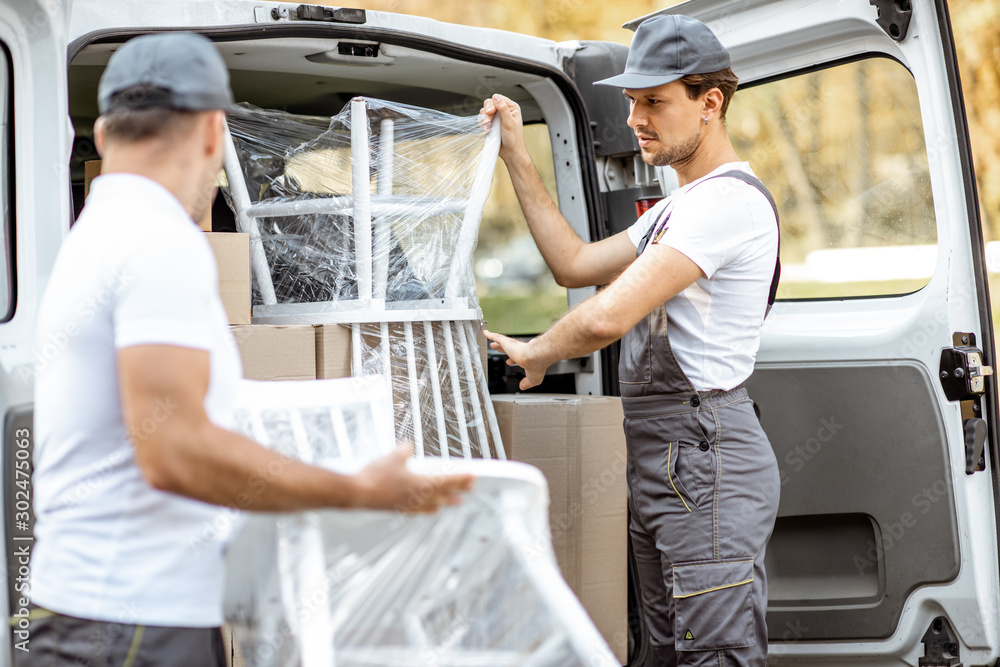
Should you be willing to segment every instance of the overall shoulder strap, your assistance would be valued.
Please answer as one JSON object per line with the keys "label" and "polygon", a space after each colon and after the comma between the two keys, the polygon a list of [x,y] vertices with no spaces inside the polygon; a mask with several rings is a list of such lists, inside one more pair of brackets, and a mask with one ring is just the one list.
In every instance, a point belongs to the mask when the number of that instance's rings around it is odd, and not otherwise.
{"label": "overall shoulder strap", "polygon": [[[774,212],[776,223],[778,223],[779,217],[778,209],[776,203],[771,194],[758,178],[741,170],[731,170],[704,180],[712,180],[718,178],[734,178],[742,181],[758,189],[766,198],[770,204]],[[765,316],[769,313],[775,301],[781,271],[780,260],[780,223],[778,229],[778,251],[774,271],[770,288]]]}

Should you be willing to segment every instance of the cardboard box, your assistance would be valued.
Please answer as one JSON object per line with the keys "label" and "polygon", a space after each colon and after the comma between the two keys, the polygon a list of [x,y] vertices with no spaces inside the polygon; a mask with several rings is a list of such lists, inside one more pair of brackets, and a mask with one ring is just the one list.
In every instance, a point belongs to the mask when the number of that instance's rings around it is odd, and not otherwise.
{"label": "cardboard box", "polygon": [[622,664],[627,660],[627,508],[626,457],[621,400],[615,397],[527,394],[493,395],[493,401],[507,458],[532,464],[540,469],[548,481],[550,498],[550,525],[556,557],[565,578]]}
{"label": "cardboard box", "polygon": [[232,327],[232,332],[241,356],[245,378],[255,380],[309,380],[316,379],[316,337],[313,325],[243,325]]}
{"label": "cardboard box", "polygon": [[250,234],[232,233],[206,233],[206,237],[215,255],[219,280],[219,293],[231,324],[250,324],[251,316]]}
{"label": "cardboard box", "polygon": [[102,160],[92,160],[84,162],[84,169],[85,173],[84,186],[85,200],[89,193],[90,187],[93,179],[100,175],[101,172]]}
{"label": "cardboard box", "polygon": [[[210,204],[201,220],[198,220],[197,223],[201,230],[207,232],[212,232],[212,205]],[[214,188],[211,198],[213,205],[215,199],[218,195],[218,188]]]}
{"label": "cardboard box", "polygon": [[329,379],[347,377],[352,376],[352,349],[351,328],[337,324],[328,324],[315,326],[316,364],[316,378],[321,379]]}

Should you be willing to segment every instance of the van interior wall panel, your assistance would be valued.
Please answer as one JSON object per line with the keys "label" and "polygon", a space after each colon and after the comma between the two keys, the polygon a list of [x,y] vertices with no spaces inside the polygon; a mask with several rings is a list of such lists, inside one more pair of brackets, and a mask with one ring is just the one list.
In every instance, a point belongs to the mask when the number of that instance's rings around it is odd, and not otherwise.
{"label": "van interior wall panel", "polygon": [[758,368],[747,383],[751,397],[760,407],[762,425],[774,448],[780,471],[781,496],[777,522],[766,556],[769,585],[768,628],[772,641],[786,641],[791,627],[803,641],[885,638],[893,635],[908,595],[919,585],[947,582],[957,577],[959,566],[957,527],[945,428],[928,375],[915,365],[893,364]]}
{"label": "van interior wall panel", "polygon": [[[520,104],[526,123],[542,119],[534,99],[522,86],[541,80],[537,75],[458,60],[405,47],[383,44],[380,51],[393,58],[388,65],[347,64],[324,60],[316,56],[338,50],[339,39],[314,38],[278,38],[216,42],[230,70],[231,84],[236,101],[298,114],[328,116],[338,113],[354,96],[372,97],[444,111],[456,115],[475,115],[485,98],[496,92],[509,96]],[[98,113],[96,98],[97,86],[109,58],[119,45],[110,42],[85,46],[71,62],[69,77],[70,113],[77,136],[89,142]],[[72,166],[82,181],[82,161],[97,157],[75,149]]]}
{"label": "van interior wall panel", "polygon": [[617,75],[624,71],[628,50],[624,45],[590,41],[582,43],[582,48],[574,54],[568,68],[582,96],[592,123],[595,155],[599,157],[635,155],[639,148],[635,135],[625,123],[629,110],[629,105],[620,88],[608,86],[594,86],[595,81]]}
{"label": "van interior wall panel", "polygon": [[637,220],[636,201],[643,198],[662,198],[663,194],[658,182],[651,185],[631,187],[625,189],[603,192],[599,195],[603,201],[607,225],[606,236],[611,236],[627,229]]}

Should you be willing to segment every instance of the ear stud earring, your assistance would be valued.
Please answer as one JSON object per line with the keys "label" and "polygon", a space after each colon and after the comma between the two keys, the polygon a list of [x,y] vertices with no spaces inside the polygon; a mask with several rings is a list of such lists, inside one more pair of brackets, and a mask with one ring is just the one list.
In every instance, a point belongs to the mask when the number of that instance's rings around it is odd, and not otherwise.
{"label": "ear stud earring", "polygon": [[707,126],[709,122],[709,118],[705,117],[704,119],[703,117],[704,123]]}

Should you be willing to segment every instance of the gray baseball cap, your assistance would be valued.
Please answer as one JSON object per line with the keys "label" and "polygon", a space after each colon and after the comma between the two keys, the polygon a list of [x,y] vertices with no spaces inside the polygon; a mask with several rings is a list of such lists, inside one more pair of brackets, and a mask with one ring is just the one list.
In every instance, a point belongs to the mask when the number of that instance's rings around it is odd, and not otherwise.
{"label": "gray baseball cap", "polygon": [[189,32],[169,32],[142,36],[131,39],[112,55],[99,83],[98,102],[101,115],[117,109],[140,109],[157,107],[196,111],[228,109],[233,103],[228,70],[214,44],[204,36]]}
{"label": "gray baseball cap", "polygon": [[670,83],[690,74],[702,74],[719,71],[730,67],[731,63],[729,52],[705,24],[693,18],[677,15],[663,15],[650,18],[640,24],[631,43],[624,73],[599,81],[594,84],[634,89],[650,88]]}

